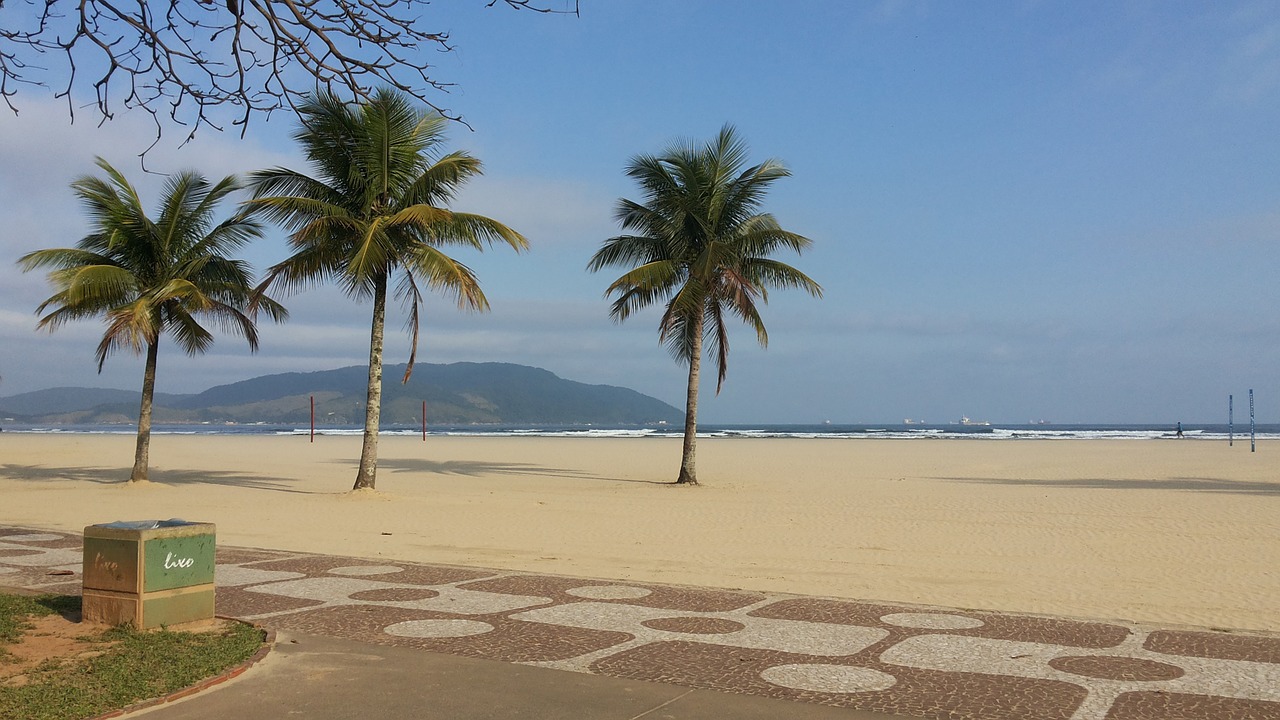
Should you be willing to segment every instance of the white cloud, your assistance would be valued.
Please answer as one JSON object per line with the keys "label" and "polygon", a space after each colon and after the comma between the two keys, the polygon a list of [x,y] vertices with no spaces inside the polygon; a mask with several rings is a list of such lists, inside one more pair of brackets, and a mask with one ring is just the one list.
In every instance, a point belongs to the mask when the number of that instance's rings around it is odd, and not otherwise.
{"label": "white cloud", "polygon": [[579,182],[561,181],[546,178],[485,175],[471,181],[463,190],[454,206],[458,210],[482,214],[504,222],[527,237],[534,249],[588,243],[594,245],[615,231],[611,213],[615,199],[600,189]]}
{"label": "white cloud", "polygon": [[1247,18],[1236,17],[1229,27],[1238,35],[1228,40],[1224,48],[1221,66],[1220,91],[1227,99],[1246,104],[1253,104],[1275,94],[1280,88],[1280,21],[1272,18],[1251,17]]}

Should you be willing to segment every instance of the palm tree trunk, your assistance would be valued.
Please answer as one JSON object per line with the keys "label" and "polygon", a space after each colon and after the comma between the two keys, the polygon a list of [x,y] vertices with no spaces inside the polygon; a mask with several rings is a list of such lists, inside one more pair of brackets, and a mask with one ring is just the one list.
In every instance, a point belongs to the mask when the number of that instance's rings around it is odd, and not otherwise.
{"label": "palm tree trunk", "polygon": [[362,451],[357,476],[353,490],[375,487],[377,459],[377,447],[380,418],[380,409],[382,385],[382,365],[387,285],[387,278],[384,271],[375,282],[373,315],[371,333],[366,409]]}
{"label": "palm tree trunk", "polygon": [[696,319],[689,361],[689,377],[687,391],[685,424],[681,467],[676,484],[697,485],[696,470],[696,441],[698,392],[703,339],[704,314],[700,313]]}
{"label": "palm tree trunk", "polygon": [[146,357],[139,415],[135,462],[130,479],[131,482],[148,481],[149,453],[149,443],[151,434],[152,414],[158,352],[158,337],[149,343]]}

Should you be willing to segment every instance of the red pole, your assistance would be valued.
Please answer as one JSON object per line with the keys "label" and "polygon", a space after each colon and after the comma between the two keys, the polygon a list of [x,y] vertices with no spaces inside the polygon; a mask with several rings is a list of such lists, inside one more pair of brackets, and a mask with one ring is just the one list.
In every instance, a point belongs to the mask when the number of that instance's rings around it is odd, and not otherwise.
{"label": "red pole", "polygon": [[426,439],[426,414],[425,399],[422,403],[422,439],[425,443]]}
{"label": "red pole", "polygon": [[314,397],[313,394],[310,398],[310,404],[311,408],[310,413],[310,422],[311,426],[310,433],[310,442],[314,443],[315,427],[315,416]]}

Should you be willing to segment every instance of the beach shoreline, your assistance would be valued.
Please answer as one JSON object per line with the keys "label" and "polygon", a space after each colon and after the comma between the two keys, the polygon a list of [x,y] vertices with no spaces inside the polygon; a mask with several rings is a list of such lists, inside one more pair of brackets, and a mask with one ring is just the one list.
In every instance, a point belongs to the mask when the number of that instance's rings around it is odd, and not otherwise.
{"label": "beach shoreline", "polygon": [[672,487],[679,460],[678,438],[383,437],[377,493],[351,495],[360,437],[169,435],[152,438],[152,483],[128,485],[134,438],[128,435],[0,434],[0,523],[73,532],[98,522],[176,517],[217,523],[219,544],[558,574],[1013,612],[1280,632],[1280,491],[1271,442],[1259,443],[1258,452],[1224,443],[1103,440],[978,442],[958,440],[705,439],[699,442],[699,488]]}

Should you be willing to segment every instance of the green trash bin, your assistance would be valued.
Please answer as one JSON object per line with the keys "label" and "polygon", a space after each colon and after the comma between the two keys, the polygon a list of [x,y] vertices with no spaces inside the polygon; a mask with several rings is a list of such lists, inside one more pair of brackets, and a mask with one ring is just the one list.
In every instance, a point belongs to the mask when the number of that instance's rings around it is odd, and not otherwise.
{"label": "green trash bin", "polygon": [[119,522],[86,526],[84,533],[83,568],[83,618],[85,622],[115,625],[129,623],[140,630],[212,620],[214,614],[215,524],[175,520]]}

